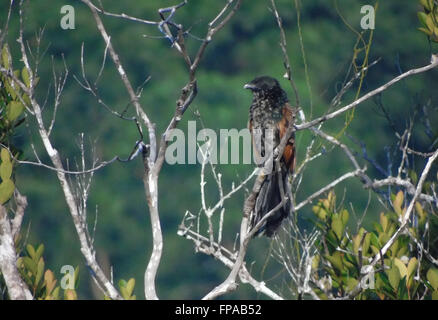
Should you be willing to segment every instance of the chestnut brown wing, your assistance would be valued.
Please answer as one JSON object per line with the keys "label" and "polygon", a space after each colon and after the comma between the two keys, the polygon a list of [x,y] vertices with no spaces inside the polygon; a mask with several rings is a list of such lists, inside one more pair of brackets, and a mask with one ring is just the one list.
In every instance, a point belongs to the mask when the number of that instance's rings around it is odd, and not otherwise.
{"label": "chestnut brown wing", "polygon": [[[280,138],[280,141],[286,133],[288,127],[290,123],[295,121],[295,110],[287,102],[282,109],[282,116],[281,120],[277,124],[277,126]],[[290,172],[294,171],[296,161],[295,144],[295,137],[293,133],[287,142],[283,154],[283,160],[286,166]]]}

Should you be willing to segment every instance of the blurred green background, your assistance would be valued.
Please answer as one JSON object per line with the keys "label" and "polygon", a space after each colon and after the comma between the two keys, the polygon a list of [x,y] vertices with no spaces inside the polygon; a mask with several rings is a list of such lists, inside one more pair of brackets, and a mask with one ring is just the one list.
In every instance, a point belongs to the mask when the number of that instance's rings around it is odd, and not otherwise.
{"label": "blurred green background", "polygon": [[[116,155],[128,157],[138,137],[137,128],[131,123],[114,117],[98,104],[94,98],[77,84],[73,76],[81,77],[80,56],[82,42],[87,76],[93,82],[99,70],[105,47],[89,10],[79,1],[57,1],[32,0],[26,7],[25,36],[30,48],[36,49],[35,33],[43,27],[44,33],[40,51],[45,54],[39,65],[38,99],[43,102],[48,94],[45,116],[48,124],[53,111],[52,61],[57,72],[63,72],[62,54],[70,71],[68,77],[52,138],[53,143],[73,170],[80,155],[77,141],[80,133],[84,131],[88,147],[95,145],[99,159],[108,160]],[[241,87],[256,76],[266,74],[281,79],[284,71],[279,32],[268,0],[246,0],[231,22],[220,31],[208,47],[198,72],[198,96],[185,115],[180,128],[186,130],[188,120],[198,120],[195,111],[199,112],[206,127],[215,129],[245,128],[252,95]],[[300,16],[310,89],[307,84],[297,25],[297,13],[293,0],[278,0],[277,5],[283,21],[288,43],[288,50],[303,109],[308,118],[323,114],[342,83],[350,66],[357,35],[352,29],[360,32],[361,6],[376,3],[368,1],[333,1],[313,0],[301,2]],[[136,297],[143,298],[143,276],[151,250],[150,222],[143,189],[141,158],[127,163],[115,163],[96,172],[89,200],[89,223],[93,226],[96,210],[98,217],[95,242],[99,259],[105,267],[112,266],[114,280],[136,278]],[[160,214],[164,237],[164,251],[157,281],[158,297],[168,299],[198,299],[224,279],[228,271],[221,263],[194,251],[191,242],[178,236],[176,232],[186,210],[196,214],[200,210],[199,165],[166,165],[159,178]],[[144,87],[141,102],[152,121],[156,122],[158,134],[162,133],[171,117],[181,89],[187,81],[187,69],[183,60],[167,39],[162,39],[156,27],[108,17],[102,18],[134,88],[140,86],[148,76],[152,78]],[[28,243],[45,243],[45,264],[58,275],[62,264],[80,265],[79,299],[101,298],[92,288],[89,274],[82,258],[73,224],[54,172],[42,168],[22,165],[17,170],[16,179],[19,190],[29,198],[23,229],[28,231]],[[408,69],[426,65],[434,48],[425,35],[418,31],[418,2],[410,0],[380,0],[369,60],[382,59],[368,73],[363,85],[362,93],[375,88]],[[359,107],[347,131],[348,135],[366,144],[369,156],[387,170],[389,161],[396,161],[398,156],[393,130],[374,101],[370,100]],[[413,112],[429,102],[435,107],[437,101],[436,70],[400,82],[382,95],[382,101],[393,119],[395,127],[401,134]],[[226,0],[189,0],[186,6],[177,11],[174,21],[191,29],[186,41],[190,54],[194,54],[206,32],[208,23],[225,4]],[[342,152],[335,149],[314,161],[304,175],[297,197],[297,202],[340,175],[352,169]],[[247,261],[257,279],[263,279],[274,289],[287,295],[284,271],[268,255],[270,243],[267,238],[252,241]],[[129,98],[109,57],[98,88],[102,99],[115,110],[124,111]],[[107,11],[127,14],[152,20],[159,20],[157,9],[177,3],[169,0],[130,1],[101,1]],[[239,229],[244,192],[240,192],[226,203],[224,243],[231,248]],[[338,197],[361,214],[368,201],[369,194],[358,181],[351,180],[337,187]],[[28,116],[28,128],[17,133],[16,140],[28,160],[34,159],[29,143],[34,142],[42,161],[50,163],[34,130],[34,120]],[[217,168],[222,173],[225,190],[229,190],[231,183],[243,180],[254,168],[250,165],[222,165]],[[21,68],[16,40],[19,26],[18,6],[14,5],[8,40],[16,65]],[[74,5],[76,30],[64,30],[60,28],[61,7],[67,4]],[[424,149],[430,141],[421,122],[415,128],[412,147]],[[242,285],[226,298],[263,298],[246,285]],[[311,136],[308,131],[298,133],[298,162],[302,161]],[[345,117],[327,122],[323,129],[335,135],[343,128]],[[372,222],[382,208],[373,196],[364,224]],[[214,181],[210,179],[207,185],[207,196],[212,205],[217,198]],[[304,227],[313,214],[309,205],[299,213]],[[0,2],[0,23],[5,23],[8,0]],[[294,95],[287,81],[282,78],[281,82],[293,102]],[[343,102],[351,102],[358,88],[355,84]],[[367,164],[373,177],[383,176],[362,158],[361,165]],[[340,138],[360,153],[360,149],[345,135]],[[436,108],[429,116],[433,128],[437,118]],[[363,52],[358,55],[357,64],[363,63]],[[368,41],[369,33],[365,33],[363,38]]]}

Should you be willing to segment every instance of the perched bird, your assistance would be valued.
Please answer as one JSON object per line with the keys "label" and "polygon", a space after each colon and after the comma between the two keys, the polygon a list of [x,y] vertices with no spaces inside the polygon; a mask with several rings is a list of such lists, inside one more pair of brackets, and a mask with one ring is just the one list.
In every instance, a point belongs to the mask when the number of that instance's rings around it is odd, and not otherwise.
{"label": "perched bird", "polygon": [[[255,162],[260,166],[264,166],[266,161],[272,154],[285,134],[290,123],[295,121],[296,109],[291,107],[288,101],[287,94],[281,87],[277,80],[268,76],[261,76],[244,85],[244,88],[252,91],[253,95],[253,99],[250,108],[248,125],[253,141]],[[296,161],[295,147],[294,145],[295,139],[293,134],[289,138],[283,152],[280,164],[280,174],[276,171],[274,166],[272,171],[267,173],[257,196],[253,214],[250,221],[250,227],[252,228],[269,212],[280,204],[282,200],[281,196],[282,192],[287,197],[290,192],[290,185],[288,182],[289,175],[293,173]],[[290,200],[289,200],[267,219],[256,235],[264,235],[271,237],[281,224],[284,218],[288,216],[291,206]]]}

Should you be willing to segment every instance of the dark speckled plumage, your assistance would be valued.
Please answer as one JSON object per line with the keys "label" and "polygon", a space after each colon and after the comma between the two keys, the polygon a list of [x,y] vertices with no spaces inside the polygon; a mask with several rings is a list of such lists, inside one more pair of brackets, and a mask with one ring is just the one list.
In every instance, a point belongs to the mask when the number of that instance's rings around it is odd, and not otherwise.
{"label": "dark speckled plumage", "polygon": [[[253,99],[249,113],[249,128],[253,137],[254,146],[256,158],[266,159],[265,150],[272,150],[276,148],[280,142],[290,122],[294,121],[295,111],[289,104],[286,92],[281,87],[278,81],[271,77],[263,76],[254,79],[243,87],[251,90],[253,94]],[[267,175],[265,180],[262,185],[256,201],[253,215],[251,219],[251,227],[254,227],[262,217],[278,205],[281,201],[281,196],[280,185],[286,194],[290,188],[288,181],[288,175],[294,170],[295,162],[295,157],[294,136],[291,136],[284,150],[281,165],[281,174],[273,172]],[[272,236],[281,224],[282,221],[288,216],[290,209],[290,201],[267,219],[265,225],[260,229],[259,234],[264,234],[268,236]],[[266,142],[270,140],[265,138],[267,130],[272,130],[273,136],[273,144],[272,148],[267,148]],[[256,133],[261,132],[261,139],[260,143],[256,143]],[[264,163],[258,163],[260,166]]]}

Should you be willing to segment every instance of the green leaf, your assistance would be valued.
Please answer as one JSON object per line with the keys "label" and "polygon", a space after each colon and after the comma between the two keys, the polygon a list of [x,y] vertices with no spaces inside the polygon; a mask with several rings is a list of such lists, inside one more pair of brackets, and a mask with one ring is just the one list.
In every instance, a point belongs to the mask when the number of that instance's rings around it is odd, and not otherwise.
{"label": "green leaf", "polygon": [[23,113],[24,109],[24,105],[19,101],[11,101],[7,106],[7,116],[8,120],[12,122],[13,121],[15,120]]}
{"label": "green leaf", "polygon": [[4,84],[6,89],[8,93],[11,97],[11,98],[15,100],[17,97],[17,91],[16,87],[11,85],[8,81],[4,81],[6,82]]}
{"label": "green leaf", "polygon": [[44,265],[44,260],[41,258],[40,257],[37,267],[37,271],[34,284],[35,286],[36,287],[37,287],[43,275],[44,271],[45,263]]}
{"label": "green leaf", "polygon": [[421,5],[423,6],[425,10],[430,11],[431,11],[432,7],[433,3],[432,5],[432,0],[420,0]]}
{"label": "green leaf", "polygon": [[406,284],[406,277],[403,277],[399,283],[398,290],[397,288],[398,299],[401,300],[407,300],[409,299],[408,290]]}
{"label": "green leaf", "polygon": [[398,258],[394,258],[393,262],[395,266],[399,269],[400,274],[400,278],[406,277],[407,275],[407,268],[405,264],[399,259]]}
{"label": "green leaf", "polygon": [[44,251],[44,245],[42,244],[40,244],[37,249],[35,253],[35,260],[38,260],[39,261],[42,256],[42,255]]}
{"label": "green leaf", "polygon": [[392,290],[392,287],[387,274],[382,272],[383,273],[377,273],[376,275],[377,281],[378,279],[380,281],[379,286],[380,284],[380,288],[388,290]]}
{"label": "green leaf", "polygon": [[32,285],[32,283],[31,274],[26,271],[23,271],[21,274],[21,275],[26,283],[30,285]]}
{"label": "green leaf", "polygon": [[341,219],[344,226],[345,228],[345,226],[348,222],[349,218],[349,214],[348,210],[344,209],[343,209],[341,213]]}
{"label": "green leaf", "polygon": [[336,202],[336,195],[334,191],[332,190],[331,190],[328,195],[326,204],[328,204],[327,209],[331,211],[334,211],[335,206]]}
{"label": "green leaf", "polygon": [[367,254],[370,246],[371,233],[367,233],[364,240],[362,248],[362,254],[365,255]]}
{"label": "green leaf", "polygon": [[315,255],[314,257],[313,255],[312,262],[312,270],[315,270],[315,272],[318,268],[320,260],[320,255]]}
{"label": "green leaf", "polygon": [[23,260],[22,260],[27,270],[31,272],[34,275],[38,274],[37,273],[37,264],[29,257],[23,257]]}
{"label": "green leaf", "polygon": [[410,260],[407,267],[407,285],[409,289],[412,285],[413,280],[414,276],[416,270],[418,265],[418,261],[416,257],[414,257],[410,259]]}
{"label": "green leaf", "polygon": [[370,247],[372,251],[372,253],[374,253],[376,255],[380,253],[379,247],[378,249],[376,246],[372,245]]}
{"label": "green leaf", "polygon": [[10,67],[11,58],[8,46],[7,47],[7,44],[3,47],[2,52],[2,63],[5,68],[5,69],[9,69]]}
{"label": "green leaf", "polygon": [[76,289],[79,281],[79,267],[78,265],[75,269],[74,275],[75,287]]}
{"label": "green leaf", "polygon": [[0,176],[2,180],[2,181],[10,179],[12,174],[12,164],[9,160],[8,162],[2,162],[0,165]]}
{"label": "green leaf", "polygon": [[10,162],[10,156],[9,152],[6,148],[2,148],[1,151],[0,155],[1,157],[1,161],[4,162]]}
{"label": "green leaf", "polygon": [[22,77],[24,84],[28,87],[30,87],[30,76],[28,71],[26,67],[25,66],[22,70]]}
{"label": "green leaf", "polygon": [[337,236],[333,230],[334,229],[330,229],[327,234],[326,237],[326,241],[328,249],[330,253],[333,253],[339,245]]}
{"label": "green leaf", "polygon": [[438,291],[434,291],[432,294],[432,300],[438,300]]}
{"label": "green leaf", "polygon": [[325,221],[327,217],[327,211],[319,204],[314,206],[313,206],[312,210],[315,214],[320,220]]}
{"label": "green leaf", "polygon": [[347,286],[346,290],[349,291],[353,290],[355,287],[356,289],[356,287],[358,283],[357,279],[350,277],[348,277],[345,282],[347,285]]}
{"label": "green leaf", "polygon": [[333,218],[331,226],[336,235],[339,240],[342,238],[344,229],[344,225],[340,217],[338,216]]}
{"label": "green leaf", "polygon": [[434,268],[430,268],[428,272],[427,273],[427,279],[430,283],[436,292],[437,290],[438,292],[438,269]]}
{"label": "green leaf", "polygon": [[427,218],[427,214],[423,209],[420,203],[418,202],[416,202],[415,205],[415,209],[419,219],[419,225],[422,226],[425,224]]}
{"label": "green leaf", "polygon": [[[388,227],[388,231],[387,229],[386,234],[388,237],[389,238],[394,234],[396,229],[396,225],[393,223],[389,223]],[[387,241],[386,239],[385,243]]]}
{"label": "green leaf", "polygon": [[129,299],[129,295],[127,291],[126,287],[120,287],[120,292],[122,296],[125,300],[128,300]]}
{"label": "green leaf", "polygon": [[334,267],[340,271],[344,270],[343,269],[342,256],[340,252],[338,251],[336,251],[332,256],[328,255],[325,255],[326,258],[333,266]]}
{"label": "green leaf", "polygon": [[8,179],[9,180],[4,180],[0,185],[0,204],[3,204],[7,202],[12,196],[14,192],[15,188],[15,186],[12,180]]}
{"label": "green leaf", "polygon": [[396,213],[400,216],[402,215],[402,208],[404,197],[403,192],[400,190],[397,194],[393,202],[393,206]]}
{"label": "green leaf", "polygon": [[135,280],[136,279],[132,278],[127,282],[126,287],[127,291],[129,296],[131,296],[135,286]]}
{"label": "green leaf", "polygon": [[384,232],[385,232],[388,226],[388,219],[384,213],[382,212],[380,215],[380,223]]}
{"label": "green leaf", "polygon": [[435,24],[432,17],[432,14],[428,14],[426,17],[426,24],[428,29],[433,32],[434,30]]}
{"label": "green leaf", "polygon": [[393,289],[396,290],[398,289],[399,283],[401,278],[399,269],[394,265],[392,265],[394,266],[390,269],[386,271],[386,273],[388,276],[389,281]]}
{"label": "green leaf", "polygon": [[[366,256],[370,247],[370,243],[371,235],[370,233],[364,234],[366,232],[364,228],[360,228],[359,233],[354,237],[353,238],[353,252],[357,255],[359,252],[360,247],[362,244],[362,256]],[[365,234],[365,238],[364,235]]]}
{"label": "green leaf", "polygon": [[35,252],[36,254],[34,247],[30,244],[29,243],[26,247],[26,249],[28,253],[28,254],[33,260],[35,257]]}
{"label": "green leaf", "polygon": [[379,240],[379,239],[373,231],[371,234],[370,232],[370,243],[378,249],[379,248],[381,248],[381,244]]}
{"label": "green leaf", "polygon": [[425,27],[427,27],[427,23],[426,22],[427,18],[427,14],[424,12],[418,12],[417,15],[420,21],[423,25]]}
{"label": "green leaf", "polygon": [[124,279],[120,279],[118,285],[119,283],[119,288],[126,287],[126,281]]}
{"label": "green leaf", "polygon": [[398,256],[395,254],[397,254],[400,242],[397,239],[391,246],[389,250],[390,252],[390,256],[394,258]]}

